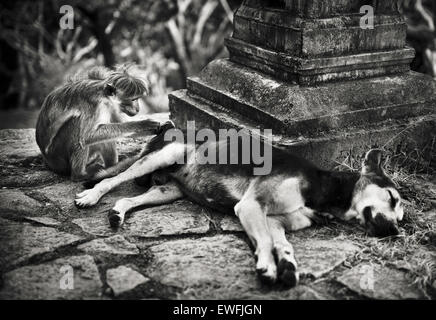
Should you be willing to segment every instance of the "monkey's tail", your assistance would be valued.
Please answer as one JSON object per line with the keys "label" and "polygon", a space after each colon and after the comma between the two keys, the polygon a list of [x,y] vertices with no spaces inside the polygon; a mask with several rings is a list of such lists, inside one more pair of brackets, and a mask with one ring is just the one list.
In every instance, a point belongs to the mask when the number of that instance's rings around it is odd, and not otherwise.
{"label": "monkey's tail", "polygon": [[126,158],[114,165],[114,166],[106,168],[100,170],[93,176],[91,180],[84,182],[83,186],[87,189],[94,187],[95,185],[104,179],[108,178],[113,177],[126,170],[138,160],[141,158],[141,153],[138,153],[138,154],[131,157]]}

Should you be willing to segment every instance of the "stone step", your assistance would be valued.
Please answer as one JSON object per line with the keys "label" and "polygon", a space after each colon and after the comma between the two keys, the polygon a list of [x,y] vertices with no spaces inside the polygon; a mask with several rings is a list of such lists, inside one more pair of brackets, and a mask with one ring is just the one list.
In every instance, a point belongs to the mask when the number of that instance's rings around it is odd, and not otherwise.
{"label": "stone step", "polygon": [[[292,137],[279,133],[273,128],[272,142],[273,146],[282,148],[299,155],[316,163],[321,167],[328,169],[332,167],[334,160],[342,160],[345,156],[344,151],[348,152],[352,150],[357,155],[361,155],[373,146],[382,146],[387,143],[393,143],[404,140],[404,132],[415,141],[414,147],[427,139],[429,130],[435,126],[434,116],[429,116],[409,118],[408,120],[389,120],[372,125],[367,124],[363,127],[348,128],[345,130],[341,128],[318,136],[309,136],[301,135],[297,137]],[[171,117],[179,129],[186,130],[187,121],[195,120],[196,129],[207,128],[214,130],[225,129],[247,130],[255,137],[265,139],[262,129],[269,129],[244,116],[234,113],[230,115],[227,109],[217,104],[184,90],[179,90],[169,94]]]}
{"label": "stone step", "polygon": [[388,14],[375,14],[373,20],[373,28],[367,29],[361,27],[361,15],[355,13],[345,13],[340,16],[324,17],[320,19],[304,19],[293,16],[287,11],[272,10],[267,8],[260,12],[258,8],[251,8],[243,5],[235,14],[233,39],[237,39],[276,51],[300,57],[315,57],[338,56],[363,52],[387,51],[404,48],[407,28],[404,18],[396,12]]}
{"label": "stone step", "polygon": [[221,110],[225,110],[230,114],[237,114],[256,123],[262,123],[264,128],[273,128],[275,132],[293,138],[306,137],[311,138],[328,132],[358,127],[362,125],[375,125],[388,119],[395,120],[402,119],[412,116],[421,116],[433,113],[435,101],[421,101],[427,94],[429,90],[434,90],[434,83],[426,81],[425,76],[411,72],[405,75],[390,77],[374,78],[334,84],[326,84],[311,88],[303,87],[273,79],[266,75],[260,74],[224,59],[212,62],[201,72],[199,76],[188,78],[187,83],[188,92],[221,106]]}
{"label": "stone step", "polygon": [[234,38],[227,38],[225,44],[230,54],[230,60],[239,64],[244,65],[283,80],[301,84],[302,85],[310,85],[341,80],[350,80],[404,73],[410,70],[410,64],[414,56],[414,50],[407,47],[400,49],[350,54],[339,56],[303,58],[278,52],[242,41]]}

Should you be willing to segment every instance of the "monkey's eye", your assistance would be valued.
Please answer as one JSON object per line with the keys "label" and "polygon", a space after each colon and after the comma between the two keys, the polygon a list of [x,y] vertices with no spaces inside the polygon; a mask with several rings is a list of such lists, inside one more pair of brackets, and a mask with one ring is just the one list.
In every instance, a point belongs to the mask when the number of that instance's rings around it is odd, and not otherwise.
{"label": "monkey's eye", "polygon": [[143,95],[139,96],[138,96],[131,99],[132,102],[139,100],[142,96]]}

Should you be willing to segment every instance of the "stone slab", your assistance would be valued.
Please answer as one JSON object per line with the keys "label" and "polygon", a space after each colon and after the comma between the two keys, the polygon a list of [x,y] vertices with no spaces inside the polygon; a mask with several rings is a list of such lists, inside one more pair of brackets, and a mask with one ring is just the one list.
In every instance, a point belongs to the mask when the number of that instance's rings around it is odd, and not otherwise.
{"label": "stone slab", "polygon": [[129,267],[125,266],[119,266],[119,267],[107,270],[106,275],[106,281],[109,286],[112,290],[115,296],[118,296],[122,294],[132,290],[136,287],[150,280],[148,279],[138,272]]}
{"label": "stone slab", "polygon": [[4,129],[0,131],[0,164],[19,164],[30,160],[28,159],[40,158],[41,156],[39,148],[35,140],[35,129]]}
{"label": "stone slab", "polygon": [[33,226],[28,223],[13,222],[5,219],[0,219],[0,268],[4,269],[26,261],[36,255],[51,252],[56,249],[65,246],[73,244],[84,238],[60,231],[53,228],[43,226],[39,227]]}
{"label": "stone slab", "polygon": [[21,188],[38,187],[38,186],[61,182],[65,180],[66,178],[49,171],[42,166],[44,165],[39,165],[32,167],[22,167],[14,165],[0,165],[0,174],[1,178],[0,183],[0,187],[7,188]]}
{"label": "stone slab", "polygon": [[27,215],[36,215],[40,214],[44,206],[43,204],[36,200],[26,195],[23,191],[19,190],[12,190],[4,189],[0,191],[0,215],[8,214],[13,213],[14,215],[23,217]]}
{"label": "stone slab", "polygon": [[111,230],[106,214],[101,214],[95,217],[74,219],[72,222],[80,226],[86,232],[98,236],[104,236],[111,235],[117,232],[125,236],[130,236],[150,238],[165,236],[188,234],[203,234],[209,231],[209,219],[206,212],[203,208],[188,201],[183,200],[167,205],[152,207],[134,212],[126,218],[125,224],[117,231]]}
{"label": "stone slab", "polygon": [[329,240],[309,239],[301,238],[291,233],[287,236],[288,240],[293,246],[300,272],[304,276],[309,276],[315,278],[319,278],[325,275],[343,263],[346,259],[351,257],[361,249],[348,240]]}
{"label": "stone slab", "polygon": [[337,280],[353,291],[372,299],[387,299],[391,300],[398,299],[423,299],[425,297],[421,291],[417,286],[413,284],[413,280],[407,277],[406,273],[393,268],[377,265],[361,264],[345,272]]}
{"label": "stone slab", "polygon": [[47,263],[23,267],[8,272],[3,275],[3,285],[0,291],[0,299],[28,300],[45,299],[45,300],[60,299],[90,299],[97,298],[101,295],[102,285],[97,267],[92,257],[87,254],[82,256],[73,256],[65,258],[61,258]]}
{"label": "stone slab", "polygon": [[115,235],[110,237],[97,239],[91,241],[80,245],[77,248],[87,253],[104,253],[120,255],[135,255],[139,254],[139,250],[137,246],[127,241],[123,236],[119,235]]}
{"label": "stone slab", "polygon": [[46,226],[53,227],[61,225],[61,221],[60,223],[58,220],[48,217],[42,217],[36,216],[34,217],[25,217],[25,219],[29,221],[38,223]]}

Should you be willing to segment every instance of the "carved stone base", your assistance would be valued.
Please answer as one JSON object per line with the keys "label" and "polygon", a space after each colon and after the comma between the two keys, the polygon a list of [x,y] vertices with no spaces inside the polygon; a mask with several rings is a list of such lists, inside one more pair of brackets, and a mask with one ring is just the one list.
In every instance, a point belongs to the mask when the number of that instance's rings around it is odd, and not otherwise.
{"label": "carved stone base", "polygon": [[328,81],[350,79],[358,79],[377,76],[403,73],[410,70],[410,64],[414,57],[415,53],[412,48],[407,48],[394,50],[369,53],[364,53],[334,57],[312,58],[301,58],[270,50],[249,44],[240,40],[231,38],[226,40],[226,45],[229,51],[231,61],[253,68],[276,77],[283,80],[304,85],[311,85]]}
{"label": "carved stone base", "polygon": [[197,128],[226,129],[230,128],[265,129],[273,129],[273,144],[299,154],[312,160],[322,167],[329,168],[334,164],[334,160],[344,158],[344,153],[354,149],[359,155],[373,145],[383,146],[387,141],[392,148],[406,137],[415,143],[409,147],[422,147],[436,136],[434,119],[436,100],[436,82],[421,73],[409,72],[395,76],[387,76],[341,82],[323,84],[313,87],[300,86],[279,80],[224,59],[211,62],[197,77],[188,78],[188,90],[180,90],[169,95],[171,115],[179,128],[186,128],[186,121],[195,119]]}

